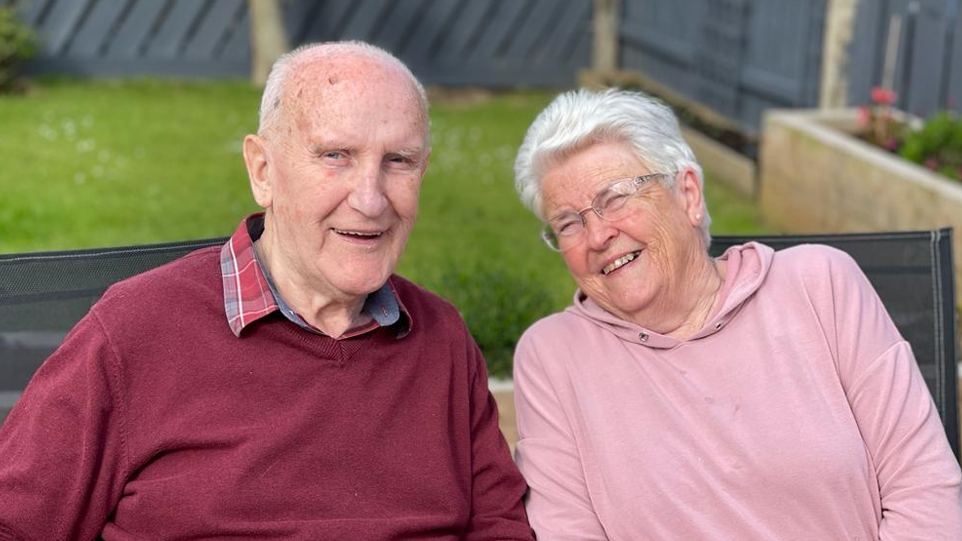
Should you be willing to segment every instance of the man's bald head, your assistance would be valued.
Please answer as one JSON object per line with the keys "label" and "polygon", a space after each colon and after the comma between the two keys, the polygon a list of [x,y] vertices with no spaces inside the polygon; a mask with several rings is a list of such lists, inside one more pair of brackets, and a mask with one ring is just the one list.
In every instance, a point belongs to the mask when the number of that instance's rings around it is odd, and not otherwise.
{"label": "man's bald head", "polygon": [[[339,83],[339,75],[344,69],[346,76],[352,75],[359,65],[377,65],[383,69],[385,74],[393,71],[409,81],[411,88],[417,97],[425,126],[428,127],[428,102],[425,89],[404,63],[383,49],[370,44],[358,41],[346,41],[304,45],[281,56],[274,64],[267,80],[261,102],[258,135],[265,135],[282,123],[284,115],[293,104],[292,88],[298,81],[295,75],[301,70],[325,69],[328,84],[335,85]],[[427,144],[428,134],[424,136]],[[372,72],[371,77],[377,76]]]}

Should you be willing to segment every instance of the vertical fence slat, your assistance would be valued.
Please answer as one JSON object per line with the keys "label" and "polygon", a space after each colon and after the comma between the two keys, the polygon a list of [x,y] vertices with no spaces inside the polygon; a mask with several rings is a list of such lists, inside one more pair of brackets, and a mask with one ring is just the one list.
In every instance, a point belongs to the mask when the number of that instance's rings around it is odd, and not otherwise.
{"label": "vertical fence slat", "polygon": [[147,49],[147,57],[175,58],[183,46],[192,23],[203,9],[205,2],[194,0],[176,0]]}
{"label": "vertical fence slat", "polygon": [[475,48],[469,60],[471,62],[490,62],[504,41],[511,30],[515,20],[520,16],[528,0],[502,0],[500,7],[488,22],[484,33],[479,40],[479,46]]}
{"label": "vertical fence slat", "polygon": [[363,9],[357,9],[354,15],[344,27],[339,39],[350,39],[366,41],[371,41],[377,32],[379,23],[382,25],[386,22],[381,18],[388,4],[396,0],[368,0],[363,5]]}
{"label": "vertical fence slat", "polygon": [[345,17],[353,6],[355,0],[326,0],[322,5],[321,9],[305,35],[305,39],[309,41],[329,41],[338,39],[341,32],[341,26]]}
{"label": "vertical fence slat", "polygon": [[414,31],[413,36],[406,47],[399,52],[412,62],[420,64],[431,56],[433,44],[446,29],[446,23],[452,14],[459,6],[459,2],[442,1],[436,2],[427,10]]}
{"label": "vertical fence slat", "polygon": [[68,54],[74,57],[95,57],[107,44],[115,24],[122,13],[127,0],[99,0],[88,15],[78,30],[70,44]]}
{"label": "vertical fence slat", "polygon": [[[959,14],[954,22],[955,24],[954,33],[950,58],[946,59],[945,65],[951,66],[949,72],[946,76],[948,77],[948,87],[946,91],[946,103],[940,105],[958,111],[962,106],[962,14]],[[962,254],[955,256],[962,258]],[[962,287],[961,283],[956,287]]]}
{"label": "vertical fence slat", "polygon": [[161,15],[165,2],[161,1],[136,1],[116,36],[109,45],[108,56],[122,58],[134,58],[139,56],[141,47],[148,38],[157,17]]}
{"label": "vertical fence slat", "polygon": [[392,22],[384,27],[376,40],[379,45],[392,52],[398,54],[406,39],[412,32],[412,28],[417,24],[416,20],[419,13],[434,0],[395,0],[392,9],[388,14],[386,18]]}
{"label": "vertical fence slat", "polygon": [[199,59],[212,59],[216,57],[217,48],[223,38],[225,33],[232,23],[237,10],[242,7],[245,0],[213,0],[213,3],[205,15],[195,34],[188,44],[185,53],[188,58]]}
{"label": "vertical fence slat", "polygon": [[556,23],[555,18],[548,14],[558,14],[558,4],[553,0],[534,0],[534,5],[527,11],[527,16],[518,30],[514,34],[514,38],[511,44],[507,49],[504,56],[509,62],[523,64],[527,61],[528,57],[538,40],[542,39],[544,33],[548,26]]}
{"label": "vertical fence slat", "polygon": [[476,33],[479,25],[483,23],[484,18],[491,6],[493,0],[471,0],[457,17],[444,41],[440,46],[436,58],[444,62],[460,62],[471,39]]}
{"label": "vertical fence slat", "polygon": [[554,30],[543,44],[534,62],[541,64],[569,60],[579,38],[586,33],[585,29],[591,26],[592,0],[579,0],[568,2],[561,17]]}
{"label": "vertical fence slat", "polygon": [[27,24],[35,27],[39,26],[41,17],[47,9],[48,5],[57,0],[32,0],[28,2],[18,2],[18,9],[21,15],[21,19]]}
{"label": "vertical fence slat", "polygon": [[251,57],[250,20],[249,10],[244,9],[242,16],[238,22],[232,34],[219,54],[219,61],[227,60],[241,62],[249,61]]}
{"label": "vertical fence slat", "polygon": [[56,2],[52,7],[40,28],[40,32],[44,39],[46,50],[57,55],[64,50],[65,46],[73,35],[77,25],[90,3],[90,0],[75,0],[71,2]]}

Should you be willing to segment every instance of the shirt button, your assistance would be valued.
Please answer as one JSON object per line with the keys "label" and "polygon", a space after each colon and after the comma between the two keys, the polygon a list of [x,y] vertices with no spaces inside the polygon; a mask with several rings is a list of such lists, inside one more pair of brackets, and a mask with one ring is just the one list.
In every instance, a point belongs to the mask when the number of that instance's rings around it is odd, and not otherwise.
{"label": "shirt button", "polygon": [[649,334],[644,332],[638,334],[640,342],[647,342],[649,338]]}

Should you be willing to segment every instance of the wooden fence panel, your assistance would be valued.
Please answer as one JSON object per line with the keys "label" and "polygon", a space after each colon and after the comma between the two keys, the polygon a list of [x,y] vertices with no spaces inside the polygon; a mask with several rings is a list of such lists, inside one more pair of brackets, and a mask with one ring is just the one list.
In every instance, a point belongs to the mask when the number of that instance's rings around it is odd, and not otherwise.
{"label": "wooden fence panel", "polygon": [[392,3],[392,8],[385,17],[392,22],[384,26],[378,36],[377,45],[395,53],[404,47],[408,38],[413,34],[413,29],[422,13],[431,7],[433,0],[399,0]]}
{"label": "wooden fence panel", "polygon": [[204,8],[204,3],[193,0],[176,0],[162,21],[155,35],[146,50],[146,56],[173,59],[178,55],[183,44],[188,40],[193,29],[192,24]]}
{"label": "wooden fence panel", "polygon": [[[851,105],[864,105],[870,103],[870,94],[872,86],[890,86],[897,94],[897,106],[912,113],[923,117],[945,108],[958,110],[962,96],[962,17],[959,16],[961,0],[889,0],[882,2],[860,1],[850,56],[849,101]],[[895,66],[886,73],[886,53],[890,39],[896,45],[897,56],[889,60]],[[893,18],[900,22],[894,32],[891,25]]]}
{"label": "wooden fence panel", "polygon": [[84,58],[94,57],[100,53],[106,51],[107,40],[111,35],[111,31],[119,20],[123,17],[128,1],[124,0],[100,0],[95,4],[83,23],[78,30],[70,44],[66,56]]}
{"label": "wooden fence panel", "polygon": [[449,64],[461,61],[467,49],[474,40],[481,25],[479,21],[484,21],[493,4],[491,0],[473,0],[464,5],[462,14],[452,25],[444,42],[439,46],[440,52],[435,57],[438,61]]}
{"label": "wooden fence panel", "polygon": [[117,32],[109,44],[106,57],[111,58],[130,59],[138,57],[141,53],[141,47],[146,41],[149,33],[156,19],[164,9],[165,2],[141,2],[133,2],[131,10],[127,14]]}
{"label": "wooden fence panel", "polygon": [[817,101],[822,33],[826,0],[677,0],[671,3],[654,0],[626,0],[620,33],[622,42],[621,67],[640,71],[655,80],[737,122],[746,130],[756,132],[760,129],[762,111],[771,107],[793,107],[814,106]]}
{"label": "wooden fence panel", "polygon": [[[287,0],[282,3],[291,46],[310,42],[355,39],[372,42],[396,54],[427,84],[498,86],[571,86],[578,69],[588,66],[592,0]],[[38,31],[44,42],[42,54],[28,66],[33,72],[112,76],[143,75],[205,77],[248,77],[251,46],[246,0],[0,0],[16,6],[20,17]]]}

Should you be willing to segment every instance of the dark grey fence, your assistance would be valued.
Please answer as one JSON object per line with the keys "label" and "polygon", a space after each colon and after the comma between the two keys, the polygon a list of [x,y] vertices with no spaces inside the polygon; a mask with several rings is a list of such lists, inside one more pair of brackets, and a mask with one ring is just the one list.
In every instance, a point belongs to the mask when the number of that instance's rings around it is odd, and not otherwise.
{"label": "dark grey fence", "polygon": [[[402,58],[425,83],[454,86],[568,86],[574,84],[576,71],[589,63],[590,49],[591,0],[286,0],[282,3],[291,44],[342,39],[362,39],[382,46]],[[250,34],[246,0],[0,0],[0,4],[16,4],[23,20],[35,28],[43,40],[43,54],[29,65],[32,72],[98,76],[122,76],[145,75],[198,77],[247,77],[250,72]]]}
{"label": "dark grey fence", "polygon": [[749,131],[758,131],[763,110],[770,107],[807,107],[817,103],[826,0],[675,0],[671,2],[652,0],[625,0],[621,28],[621,68],[640,71],[685,96],[703,104],[736,121]]}
{"label": "dark grey fence", "polygon": [[[889,82],[897,93],[899,107],[923,117],[941,108],[958,109],[962,103],[962,19],[959,15],[960,0],[861,0],[851,50],[850,101],[853,105],[869,103],[870,88],[886,83],[886,53],[890,41],[898,44]],[[897,17],[897,27],[892,26],[893,16]]]}

